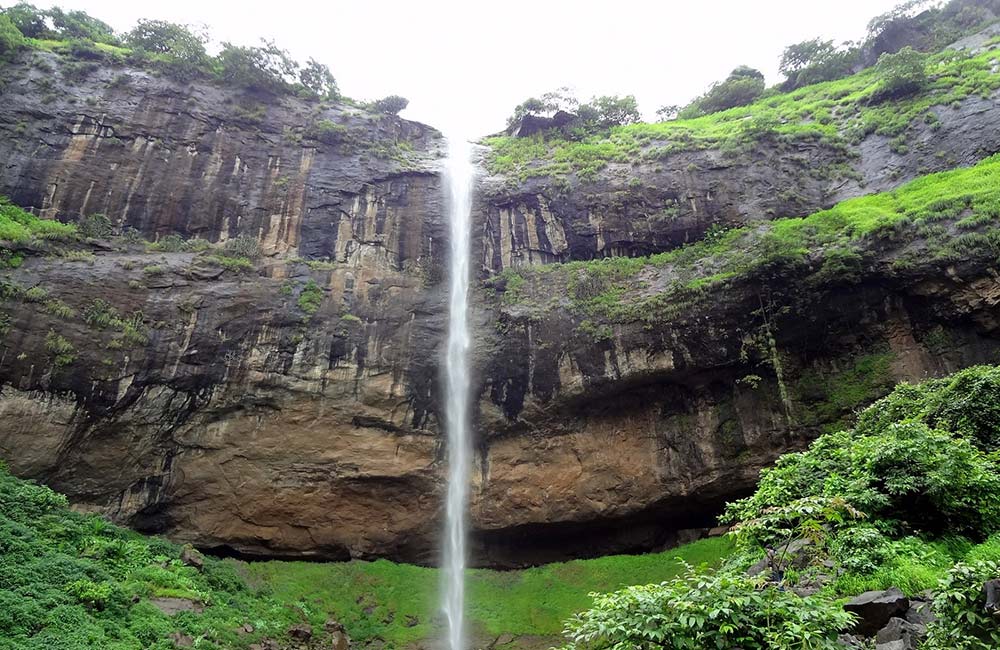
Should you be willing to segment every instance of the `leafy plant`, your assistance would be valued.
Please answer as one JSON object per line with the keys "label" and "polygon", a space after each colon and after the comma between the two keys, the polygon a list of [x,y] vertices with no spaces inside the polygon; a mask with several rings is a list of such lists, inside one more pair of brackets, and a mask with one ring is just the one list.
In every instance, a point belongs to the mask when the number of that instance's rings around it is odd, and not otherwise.
{"label": "leafy plant", "polygon": [[1000,647],[1000,630],[995,617],[985,610],[986,601],[983,585],[987,580],[1000,579],[1000,563],[992,560],[983,560],[971,564],[959,563],[952,568],[937,586],[933,609],[936,619],[928,627],[928,638],[924,647],[930,650],[990,650]]}
{"label": "leafy plant", "polygon": [[837,640],[838,632],[851,624],[852,616],[832,601],[813,597],[803,598],[788,590],[765,584],[762,578],[752,578],[744,574],[723,572],[710,573],[689,569],[686,574],[658,585],[633,586],[610,594],[593,594],[593,608],[572,617],[566,622],[565,634],[569,641],[562,650],[620,650],[626,648],[638,650],[700,650],[706,648],[742,648],[746,650],[796,649],[833,650],[841,647]]}

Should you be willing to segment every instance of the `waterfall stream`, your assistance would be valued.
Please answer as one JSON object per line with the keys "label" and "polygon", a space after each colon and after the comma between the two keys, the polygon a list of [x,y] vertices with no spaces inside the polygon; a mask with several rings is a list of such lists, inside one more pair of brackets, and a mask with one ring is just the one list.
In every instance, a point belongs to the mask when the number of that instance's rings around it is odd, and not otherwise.
{"label": "waterfall stream", "polygon": [[445,583],[442,604],[447,621],[449,650],[465,650],[465,625],[464,621],[465,597],[464,571],[466,560],[466,528],[471,448],[469,437],[469,348],[468,311],[471,199],[474,170],[471,158],[471,147],[464,138],[450,136],[445,175],[451,238],[449,312],[446,361],[446,412],[448,477],[447,484],[446,521],[443,562]]}

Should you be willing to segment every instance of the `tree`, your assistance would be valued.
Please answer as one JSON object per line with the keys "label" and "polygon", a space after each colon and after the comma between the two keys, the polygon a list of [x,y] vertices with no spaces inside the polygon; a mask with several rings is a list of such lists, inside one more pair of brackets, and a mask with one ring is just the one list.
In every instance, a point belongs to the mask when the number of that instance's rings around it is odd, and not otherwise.
{"label": "tree", "polygon": [[0,56],[6,55],[22,47],[24,43],[24,36],[7,15],[0,15]]}
{"label": "tree", "polygon": [[34,6],[25,2],[22,2],[2,11],[2,14],[8,17],[16,28],[26,37],[31,38],[43,38],[49,30],[46,20],[47,16],[45,11],[41,10]]}
{"label": "tree", "polygon": [[289,56],[286,51],[280,49],[272,42],[262,40],[263,47],[251,47],[237,46],[230,43],[223,43],[223,49],[218,56],[222,79],[228,83],[254,91],[269,93],[275,93],[287,91],[289,87],[289,79],[293,78],[299,66]]}
{"label": "tree", "polygon": [[299,72],[299,81],[307,91],[317,97],[336,99],[339,95],[339,90],[335,79],[328,67],[311,58],[308,62]]}
{"label": "tree", "polygon": [[635,123],[641,121],[641,115],[634,95],[628,95],[623,97],[615,96],[604,96],[592,98],[590,102],[579,107],[579,117],[585,124],[602,128]]}
{"label": "tree", "polygon": [[391,95],[384,98],[372,102],[371,107],[374,111],[391,115],[396,115],[407,107],[409,102],[406,98],[396,95]]}
{"label": "tree", "polygon": [[739,106],[747,105],[757,99],[763,92],[765,88],[765,82],[763,74],[756,69],[746,66],[739,66],[732,71],[725,81],[714,83],[706,93],[681,110],[679,117],[689,118],[725,110]]}
{"label": "tree", "polygon": [[790,90],[807,85],[841,78],[850,74],[858,58],[859,48],[851,44],[846,44],[841,49],[834,45],[832,41],[826,41],[817,38],[792,45],[785,48],[778,70],[786,76],[785,89]]}
{"label": "tree", "polygon": [[164,66],[171,75],[183,79],[190,79],[207,68],[209,60],[205,47],[207,39],[205,35],[191,31],[188,27],[164,21],[154,20],[140,20],[137,24],[124,38],[126,44],[138,51],[161,55]]}
{"label": "tree", "polygon": [[656,114],[661,121],[668,121],[676,119],[681,110],[681,106],[674,104],[669,105],[665,105],[656,110]]}
{"label": "tree", "polygon": [[875,67],[876,76],[879,80],[879,87],[872,99],[876,101],[881,101],[889,98],[907,95],[918,91],[927,83],[928,77],[926,69],[926,56],[907,46],[895,53],[885,53],[881,55]]}
{"label": "tree", "polygon": [[56,34],[65,39],[78,39],[116,45],[120,42],[113,29],[110,25],[79,10],[65,12],[57,6],[45,13],[51,20]]}

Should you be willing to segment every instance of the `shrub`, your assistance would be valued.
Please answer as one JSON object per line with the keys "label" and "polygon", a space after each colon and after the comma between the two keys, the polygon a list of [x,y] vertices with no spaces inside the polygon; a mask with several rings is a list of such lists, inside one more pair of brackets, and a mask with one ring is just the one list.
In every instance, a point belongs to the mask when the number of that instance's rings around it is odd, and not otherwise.
{"label": "shrub", "polygon": [[926,56],[908,46],[895,53],[881,55],[875,67],[875,74],[880,84],[872,97],[872,101],[882,101],[903,96],[917,92],[927,84],[928,78],[926,67]]}
{"label": "shrub", "polygon": [[161,56],[159,60],[169,75],[181,79],[188,79],[208,70],[209,60],[205,47],[207,37],[203,34],[193,32],[188,27],[160,20],[140,20],[137,24],[125,37],[125,42],[136,51]]}
{"label": "shrub", "polygon": [[42,38],[47,30],[46,19],[46,12],[32,5],[25,2],[21,2],[11,7],[4,10],[0,13],[8,18],[12,23],[25,37],[32,38]]}
{"label": "shrub", "polygon": [[407,107],[409,102],[406,98],[396,95],[391,95],[375,101],[371,103],[371,107],[374,111],[385,114],[396,115]]}
{"label": "shrub", "polygon": [[761,96],[765,89],[765,82],[763,74],[757,70],[744,65],[733,70],[725,81],[714,83],[706,93],[681,110],[679,118],[690,118],[726,110],[732,108],[749,104]]}
{"label": "shrub", "polygon": [[[725,518],[730,521],[759,521],[777,508],[789,506],[806,497],[842,498],[870,518],[881,518],[887,527],[983,536],[1000,529],[1000,474],[996,461],[964,440],[920,422],[892,423],[869,436],[852,430],[823,435],[813,443],[807,452],[784,455],[773,468],[762,473],[757,492],[750,497],[728,505]],[[780,534],[781,527],[776,524],[755,533],[757,538]]]}
{"label": "shrub", "polygon": [[335,79],[328,66],[324,65],[311,58],[299,72],[299,81],[309,94],[324,99],[336,99],[339,95],[338,87]]}
{"label": "shrub", "polygon": [[592,608],[570,618],[565,624],[565,634],[569,640],[562,650],[649,650],[658,649],[699,650],[703,648],[741,648],[748,650],[797,647],[821,650],[840,648],[837,641],[838,633],[852,622],[852,615],[843,611],[835,602],[814,597],[803,598],[790,591],[764,584],[762,579],[722,572],[713,574],[690,570],[687,574],[658,585],[633,586],[607,595],[591,594],[594,600]]}
{"label": "shrub", "polygon": [[258,259],[261,255],[261,251],[259,242],[256,238],[248,236],[239,236],[225,242],[224,249],[227,255],[234,257],[241,257],[249,260]]}
{"label": "shrub", "polygon": [[227,83],[245,88],[251,91],[266,93],[286,92],[289,88],[289,81],[296,73],[298,66],[289,56],[287,52],[277,47],[274,43],[265,40],[262,47],[246,47],[225,43],[218,57],[222,79]]}
{"label": "shrub", "polygon": [[0,15],[0,56],[14,52],[23,46],[25,41],[23,35],[7,15]]}
{"label": "shrub", "polygon": [[327,119],[323,119],[316,122],[305,130],[305,136],[327,144],[336,144],[344,141],[348,131],[346,127]]}
{"label": "shrub", "polygon": [[324,292],[314,280],[310,279],[304,286],[299,295],[297,302],[300,309],[306,314],[310,316],[318,310],[324,296]]}
{"label": "shrub", "polygon": [[930,650],[990,650],[1000,647],[1000,629],[995,618],[985,611],[986,600],[983,588],[984,581],[1000,578],[1000,563],[992,560],[983,560],[971,564],[959,563],[955,565],[937,587],[932,609],[937,618],[928,627],[928,638],[924,647]]}
{"label": "shrub", "polygon": [[57,367],[65,366],[71,364],[76,358],[75,348],[69,340],[50,329],[45,339],[45,348],[54,355],[54,362]]}

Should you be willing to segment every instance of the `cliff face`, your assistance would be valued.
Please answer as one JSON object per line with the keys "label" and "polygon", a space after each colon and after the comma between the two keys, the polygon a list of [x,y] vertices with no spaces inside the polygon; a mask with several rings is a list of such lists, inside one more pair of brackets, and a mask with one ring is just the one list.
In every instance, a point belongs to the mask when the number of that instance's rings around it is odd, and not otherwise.
{"label": "cliff face", "polygon": [[[0,343],[0,454],[18,475],[44,479],[79,504],[133,526],[209,548],[265,556],[338,558],[384,556],[432,563],[441,513],[443,450],[438,431],[438,358],[444,334],[447,236],[438,168],[443,143],[430,127],[341,105],[326,106],[292,98],[263,101],[203,82],[184,87],[133,68],[101,68],[82,75],[69,62],[38,52],[2,69],[0,193],[46,217],[85,222],[102,213],[119,237],[91,239],[75,253],[25,247],[25,264],[1,271],[0,312],[11,320]],[[749,489],[761,468],[900,380],[936,374],[998,357],[996,260],[977,254],[959,264],[924,261],[902,275],[889,270],[903,249],[871,249],[852,282],[807,285],[779,274],[752,273],[650,322],[588,325],[562,299],[578,286],[527,283],[521,301],[495,272],[547,262],[662,251],[702,237],[712,224],[739,225],[758,218],[804,215],[845,198],[890,188],[918,174],[974,161],[1000,149],[996,95],[940,109],[940,127],[917,127],[905,152],[874,133],[847,149],[826,144],[765,141],[745,150],[681,152],[637,165],[612,164],[586,179],[483,177],[475,210],[475,242],[482,259],[474,307],[477,453],[472,508],[475,562],[505,565],[652,547],[673,541],[680,529],[710,525],[720,503]],[[142,244],[172,235],[213,241],[256,239],[263,255],[252,269],[221,265],[205,253]],[[100,308],[136,318],[138,335],[127,336],[92,316]],[[652,294],[675,281],[668,272],[650,271],[635,290]],[[52,335],[67,339],[76,357],[59,362]]]}

